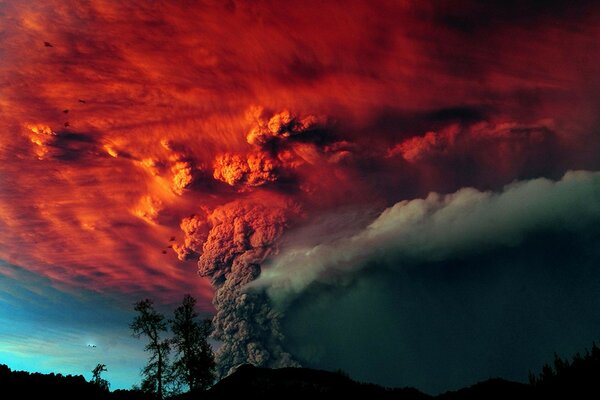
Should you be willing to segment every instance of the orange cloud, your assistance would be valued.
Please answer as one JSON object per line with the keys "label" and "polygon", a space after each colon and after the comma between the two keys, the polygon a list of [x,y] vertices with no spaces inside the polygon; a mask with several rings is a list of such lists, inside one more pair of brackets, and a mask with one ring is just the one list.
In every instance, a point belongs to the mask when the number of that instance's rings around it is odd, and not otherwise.
{"label": "orange cloud", "polygon": [[189,162],[178,161],[170,168],[173,174],[172,183],[172,187],[174,192],[180,195],[182,195],[188,186],[192,183],[193,179],[192,173],[192,169]]}
{"label": "orange cloud", "polygon": [[267,153],[261,152],[255,152],[244,156],[233,154],[224,154],[216,157],[214,164],[214,171],[213,175],[215,179],[222,181],[232,186],[240,185],[251,186],[259,186],[269,182],[273,182],[277,180],[277,170],[278,162],[270,157]]}
{"label": "orange cloud", "polygon": [[179,260],[197,260],[202,252],[202,247],[208,236],[210,225],[207,219],[207,213],[203,211],[202,215],[198,215],[194,214],[183,219],[180,224],[180,227],[184,234],[184,242],[181,244],[173,244],[173,250],[177,253]]}
{"label": "orange cloud", "polygon": [[[0,75],[0,258],[45,274],[61,284],[132,293],[158,293],[178,298],[182,289],[197,288],[208,308],[211,295],[207,282],[189,280],[189,272],[168,247],[170,236],[181,236],[180,221],[205,206],[208,210],[260,193],[265,202],[282,194],[295,200],[308,214],[337,206],[365,203],[382,206],[428,190],[446,191],[467,184],[485,187],[502,184],[527,174],[552,175],[569,168],[597,168],[598,76],[600,31],[592,8],[581,13],[566,7],[529,15],[508,5],[500,21],[488,7],[452,7],[446,4],[353,1],[341,7],[335,2],[308,1],[301,7],[285,2],[210,2],[201,6],[182,6],[174,1],[145,4],[36,0],[3,2],[0,17],[3,41]],[[197,252],[203,234],[183,246]],[[515,125],[502,127],[500,121],[510,121]]]}

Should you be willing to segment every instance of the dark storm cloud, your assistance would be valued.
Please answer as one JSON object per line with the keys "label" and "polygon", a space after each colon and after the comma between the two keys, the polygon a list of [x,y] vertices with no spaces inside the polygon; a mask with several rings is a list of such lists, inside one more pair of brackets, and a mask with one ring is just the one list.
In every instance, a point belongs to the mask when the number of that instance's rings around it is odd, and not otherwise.
{"label": "dark storm cloud", "polygon": [[449,124],[456,123],[464,125],[477,122],[484,121],[492,112],[484,107],[480,106],[457,105],[457,106],[429,110],[415,111],[388,107],[373,113],[372,119],[369,123],[369,128],[376,132],[380,132],[387,139],[391,141],[400,139],[414,134],[442,128]]}
{"label": "dark storm cloud", "polygon": [[533,23],[540,23],[548,19],[557,19],[570,20],[580,18],[594,9],[594,2],[589,0],[578,0],[567,2],[556,0],[546,1],[542,0],[524,1],[514,0],[502,1],[498,0],[483,2],[460,0],[447,0],[438,2],[436,15],[438,21],[453,29],[470,35],[482,31],[494,29],[497,25]]}
{"label": "dark storm cloud", "polygon": [[92,135],[81,133],[59,131],[56,135],[56,140],[48,145],[54,148],[56,152],[55,158],[67,161],[77,161],[86,158],[91,158],[101,153],[101,148],[98,144],[96,138]]}
{"label": "dark storm cloud", "polygon": [[[329,238],[319,232],[312,233],[319,241],[312,246],[300,245],[290,240],[280,254],[264,267],[262,276],[250,286],[264,288],[284,315],[285,344],[304,365],[345,369],[358,378],[390,385],[415,385],[429,392],[437,392],[471,384],[497,375],[521,381],[526,381],[528,371],[538,369],[551,358],[554,351],[567,355],[584,347],[597,338],[600,321],[595,311],[600,305],[595,294],[600,288],[600,253],[596,244],[600,237],[600,173],[570,172],[558,182],[540,179],[511,184],[498,194],[466,188],[449,195],[430,194],[426,199],[403,201],[386,210],[370,224],[354,233]],[[321,226],[321,233],[327,230],[329,223]]]}
{"label": "dark storm cloud", "polygon": [[285,345],[304,365],[334,370],[340,368],[358,379],[393,386],[412,385],[432,394],[469,385],[486,379],[500,376],[506,379],[527,382],[529,371],[539,372],[544,364],[552,361],[554,351],[563,357],[569,357],[597,341],[600,328],[598,292],[600,288],[600,252],[596,249],[600,234],[596,227],[588,225],[588,229],[531,235],[517,246],[502,249],[486,250],[436,262],[421,263],[418,268],[399,270],[395,264],[376,263],[343,285],[334,286],[317,284],[303,293],[286,312],[284,323]]}

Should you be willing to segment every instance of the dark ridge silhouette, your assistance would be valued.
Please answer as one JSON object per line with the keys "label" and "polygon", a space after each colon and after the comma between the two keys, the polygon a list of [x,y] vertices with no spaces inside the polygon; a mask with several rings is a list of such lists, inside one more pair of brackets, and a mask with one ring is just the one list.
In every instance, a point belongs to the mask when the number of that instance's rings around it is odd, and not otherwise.
{"label": "dark ridge silhouette", "polygon": [[138,391],[122,390],[117,390],[113,392],[109,392],[86,380],[82,375],[72,375],[31,373],[23,371],[13,371],[6,365],[0,363],[0,385],[1,391],[0,396],[1,400],[43,399],[47,398],[52,399],[71,400],[80,399],[91,400],[151,400],[152,398]]}
{"label": "dark ridge silhouette", "polygon": [[[170,400],[194,400],[230,398],[234,396],[269,398],[287,397],[356,396],[363,398],[391,398],[403,400],[423,400],[428,399],[451,400],[540,399],[600,399],[600,347],[594,345],[582,355],[578,353],[570,360],[556,356],[552,365],[546,364],[539,375],[530,374],[530,385],[496,378],[481,382],[469,387],[444,393],[434,397],[413,388],[386,388],[378,385],[355,382],[342,372],[332,372],[303,368],[292,368],[272,369],[255,367],[247,364],[239,366],[232,374],[218,382],[206,392],[191,392],[173,396]],[[134,390],[118,390],[109,392],[86,380],[83,376],[31,373],[11,370],[8,366],[0,364],[0,384],[3,400],[38,398],[109,400],[157,400],[152,395]]]}
{"label": "dark ridge silhouette", "polygon": [[86,381],[84,377],[80,375],[76,376],[50,373],[52,374],[31,373],[20,371],[12,371],[7,365],[0,365],[0,387],[2,387],[3,399],[45,398],[51,393],[59,394],[63,398],[74,398],[103,399],[106,394],[94,385]]}
{"label": "dark ridge silhouette", "polygon": [[464,400],[477,400],[484,399],[488,400],[523,399],[529,399],[534,398],[534,388],[526,384],[509,381],[502,379],[496,378],[481,382],[466,388],[460,389],[456,391],[450,391],[436,396],[436,399],[445,400],[453,400],[457,399]]}
{"label": "dark ridge silhouette", "polygon": [[107,399],[112,400],[157,400],[152,396],[139,390],[127,390],[119,389],[109,393]]}
{"label": "dark ridge silhouette", "polygon": [[391,389],[373,384],[365,384],[354,381],[341,372],[333,372],[303,368],[290,368],[272,369],[256,367],[248,364],[240,366],[231,374],[214,385],[207,393],[187,393],[174,398],[178,400],[234,398],[240,396],[252,398],[258,397],[290,397],[319,396],[323,395],[332,396],[359,396],[359,398],[391,398],[407,400],[417,400],[428,399],[432,397],[412,388]]}
{"label": "dark ridge silhouette", "polygon": [[571,360],[561,358],[556,354],[552,365],[548,364],[543,366],[542,371],[539,375],[530,374],[530,382],[540,396],[548,398],[552,396],[560,398],[596,399],[600,398],[600,349],[594,342],[590,351],[586,349],[584,354],[577,353]]}

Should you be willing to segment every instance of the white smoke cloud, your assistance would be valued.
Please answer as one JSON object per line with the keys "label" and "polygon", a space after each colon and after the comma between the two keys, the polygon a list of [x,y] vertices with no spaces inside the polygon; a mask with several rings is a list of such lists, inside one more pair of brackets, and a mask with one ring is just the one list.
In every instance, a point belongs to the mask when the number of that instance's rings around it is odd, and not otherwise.
{"label": "white smoke cloud", "polygon": [[291,300],[314,282],[334,283],[371,264],[379,262],[399,268],[424,262],[438,261],[465,254],[469,254],[497,247],[518,245],[527,235],[540,231],[555,230],[575,230],[586,224],[597,223],[600,218],[600,172],[575,171],[566,173],[560,181],[553,181],[543,178],[513,183],[507,186],[500,192],[484,192],[471,188],[464,188],[452,194],[444,195],[432,193],[425,198],[399,202],[382,212],[373,222],[360,232],[322,244],[311,246],[289,246],[268,263],[263,264],[262,274],[251,286],[266,289],[273,300],[280,304]]}

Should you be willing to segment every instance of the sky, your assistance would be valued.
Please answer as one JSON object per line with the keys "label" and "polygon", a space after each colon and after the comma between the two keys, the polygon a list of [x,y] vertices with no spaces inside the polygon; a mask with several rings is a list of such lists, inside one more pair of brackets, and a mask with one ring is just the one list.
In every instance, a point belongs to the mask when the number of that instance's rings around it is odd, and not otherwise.
{"label": "sky", "polygon": [[214,317],[216,350],[221,375],[242,361],[270,367],[300,366],[346,371],[355,379],[391,386],[413,386],[432,394],[498,376],[523,382],[557,353],[567,357],[600,339],[599,287],[600,151],[600,9],[594,2],[514,1],[490,2],[460,1],[161,1],[147,2],[3,0],[0,7],[0,361],[14,369],[86,375],[99,362],[106,364],[112,388],[128,388],[137,383],[145,358],[142,342],[130,336],[133,302],[149,297],[167,314],[187,292],[197,298],[201,316]]}

